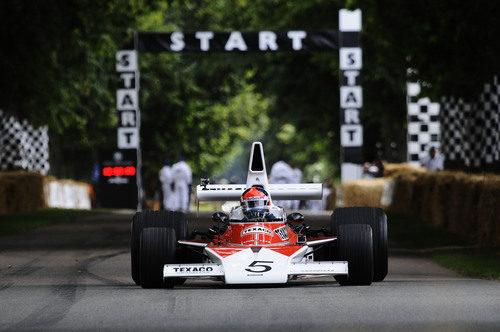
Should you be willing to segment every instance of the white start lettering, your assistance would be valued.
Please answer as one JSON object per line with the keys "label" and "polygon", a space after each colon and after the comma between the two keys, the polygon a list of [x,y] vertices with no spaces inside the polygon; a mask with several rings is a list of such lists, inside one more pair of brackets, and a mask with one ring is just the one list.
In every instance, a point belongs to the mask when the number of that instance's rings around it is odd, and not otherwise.
{"label": "white start lettering", "polygon": [[286,226],[282,226],[282,227],[277,228],[274,230],[276,234],[280,237],[281,240],[287,240],[289,239],[288,234],[287,228]]}
{"label": "white start lettering", "polygon": [[241,232],[241,234],[242,236],[247,234],[254,233],[261,233],[269,235],[273,235],[273,232],[269,228],[261,226],[254,226],[246,228]]}
{"label": "white start lettering", "polygon": [[199,267],[195,266],[193,267],[175,267],[173,268],[174,272],[186,273],[191,272],[212,272],[214,268],[210,267],[200,266]]}

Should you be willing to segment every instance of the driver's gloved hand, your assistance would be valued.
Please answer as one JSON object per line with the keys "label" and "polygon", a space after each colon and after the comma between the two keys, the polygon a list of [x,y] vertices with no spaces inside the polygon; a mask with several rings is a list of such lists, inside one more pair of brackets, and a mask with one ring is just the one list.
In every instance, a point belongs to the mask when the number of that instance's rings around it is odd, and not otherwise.
{"label": "driver's gloved hand", "polygon": [[298,234],[302,234],[306,235],[310,229],[310,226],[309,226],[302,224],[298,224],[289,223],[290,229],[291,227],[293,231]]}
{"label": "driver's gloved hand", "polygon": [[209,227],[208,234],[211,236],[221,235],[224,234],[227,229],[227,226],[225,225],[215,225],[210,228]]}

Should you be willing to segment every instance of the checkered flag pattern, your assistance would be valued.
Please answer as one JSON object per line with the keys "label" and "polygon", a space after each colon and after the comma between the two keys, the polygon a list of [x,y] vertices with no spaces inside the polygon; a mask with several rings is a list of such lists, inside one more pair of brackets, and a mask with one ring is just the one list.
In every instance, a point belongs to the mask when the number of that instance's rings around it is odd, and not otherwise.
{"label": "checkered flag pattern", "polygon": [[417,100],[415,97],[419,94],[420,88],[417,83],[408,83],[408,114],[407,151],[407,160],[410,165],[420,166],[420,160],[427,154],[430,147],[440,148],[441,137],[441,132],[439,119],[440,111],[440,104],[431,102],[429,98],[421,98]]}
{"label": "checkered flag pattern", "polygon": [[442,113],[441,119],[442,135],[442,151],[446,159],[466,168],[480,168],[500,163],[500,85],[496,76],[492,83],[485,84],[482,92],[476,100],[469,103],[460,98],[448,97],[442,97],[440,101]]}
{"label": "checkered flag pattern", "polygon": [[43,127],[35,128],[26,121],[20,121],[14,117],[6,114],[0,110],[0,170],[17,170],[21,169],[26,170],[39,171],[42,175],[47,175],[50,167],[49,158],[49,140],[47,127]]}

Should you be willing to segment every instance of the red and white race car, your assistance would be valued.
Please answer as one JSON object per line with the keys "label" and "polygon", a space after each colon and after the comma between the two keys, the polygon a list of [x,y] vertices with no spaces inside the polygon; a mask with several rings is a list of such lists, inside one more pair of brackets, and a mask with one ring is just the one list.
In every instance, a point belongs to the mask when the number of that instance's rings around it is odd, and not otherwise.
{"label": "red and white race car", "polygon": [[290,199],[297,200],[322,199],[322,184],[268,184],[262,144],[254,141],[251,151],[247,183],[240,185],[212,185],[205,181],[197,187],[197,201],[216,201],[239,200],[241,205],[233,208],[229,214],[217,212],[211,217],[215,224],[206,232],[188,232],[186,217],[183,213],[170,211],[145,211],[136,213],[132,221],[131,234],[131,253],[132,277],[137,285],[147,288],[168,288],[181,284],[188,278],[210,278],[230,284],[262,284],[285,283],[290,280],[321,275],[333,276],[342,285],[369,285],[374,281],[382,281],[387,274],[387,217],[381,209],[366,207],[340,208],[332,213],[330,229],[314,230],[305,225],[303,215],[297,212],[286,215],[282,208],[273,204],[271,199],[282,200]]}

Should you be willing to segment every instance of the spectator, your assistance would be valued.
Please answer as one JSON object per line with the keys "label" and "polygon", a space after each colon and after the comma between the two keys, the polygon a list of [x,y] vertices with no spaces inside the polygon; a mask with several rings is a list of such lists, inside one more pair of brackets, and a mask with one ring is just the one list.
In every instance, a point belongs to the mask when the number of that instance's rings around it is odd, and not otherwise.
{"label": "spectator", "polygon": [[163,208],[166,210],[175,210],[176,206],[175,188],[173,175],[169,160],[165,160],[165,165],[161,169],[159,173],[159,179],[161,183],[162,187],[163,199]]}
{"label": "spectator", "polygon": [[[319,211],[323,210],[323,201],[321,200],[308,200],[310,201],[306,201],[306,206],[307,210],[312,211]],[[319,174],[315,174],[314,176],[313,174],[312,181],[314,183],[319,183],[321,180],[321,178]]]}
{"label": "spectator", "polygon": [[192,172],[190,166],[185,162],[183,157],[180,157],[180,161],[172,166],[173,177],[175,185],[176,206],[175,210],[182,211],[189,211],[190,188],[192,181]]}
{"label": "spectator", "polygon": [[[292,176],[293,171],[291,167],[287,163],[283,161],[278,161],[272,166],[270,174],[269,183],[274,184],[286,184],[292,182],[293,174]],[[273,200],[276,205],[282,207],[286,209],[291,207],[290,201],[285,200],[281,201]]]}
{"label": "spectator", "polygon": [[431,171],[442,170],[444,169],[444,160],[443,156],[439,153],[438,149],[434,147],[431,147],[429,151],[429,155],[421,159],[421,165],[427,169],[427,171]]}
{"label": "spectator", "polygon": [[384,173],[384,167],[381,159],[377,158],[376,160],[370,163],[366,162],[363,166],[363,173],[362,177],[365,178],[372,178],[383,177]]}
{"label": "spectator", "polygon": [[[302,177],[302,171],[296,167],[296,165],[294,161],[290,161],[290,166],[292,169],[292,173],[291,182],[289,183],[294,184],[301,183]],[[300,206],[300,200],[294,200],[290,202],[291,208],[293,210],[298,210]]]}
{"label": "spectator", "polygon": [[323,210],[327,210],[328,208],[328,201],[329,195],[333,192],[334,188],[333,183],[331,180],[332,179],[327,179],[323,185],[323,191],[322,206]]}

